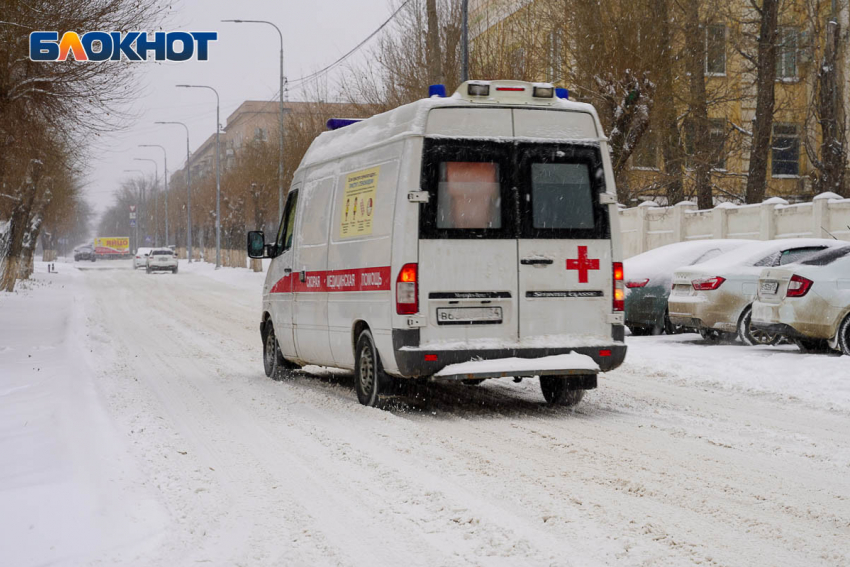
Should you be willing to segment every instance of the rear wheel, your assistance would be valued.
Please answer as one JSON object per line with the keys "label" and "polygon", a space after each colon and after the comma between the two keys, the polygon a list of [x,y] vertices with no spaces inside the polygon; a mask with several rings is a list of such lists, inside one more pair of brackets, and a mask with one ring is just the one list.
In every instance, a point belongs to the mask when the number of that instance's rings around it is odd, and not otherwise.
{"label": "rear wheel", "polygon": [[781,339],[782,335],[767,332],[759,329],[753,328],[751,324],[752,314],[752,307],[748,306],[745,310],[739,322],[738,329],[738,337],[744,344],[749,346],[760,345],[774,345]]}
{"label": "rear wheel", "polygon": [[382,388],[386,383],[379,357],[370,329],[363,330],[358,339],[355,352],[355,388],[359,402],[365,406],[374,407],[378,405]]}
{"label": "rear wheel", "polygon": [[850,315],[848,315],[839,328],[838,339],[838,344],[843,354],[850,356]]}
{"label": "rear wheel", "polygon": [[578,404],[584,396],[585,390],[570,390],[568,387],[568,379],[563,376],[540,376],[540,382],[541,390],[546,401],[552,405],[564,405],[568,407],[572,407]]}

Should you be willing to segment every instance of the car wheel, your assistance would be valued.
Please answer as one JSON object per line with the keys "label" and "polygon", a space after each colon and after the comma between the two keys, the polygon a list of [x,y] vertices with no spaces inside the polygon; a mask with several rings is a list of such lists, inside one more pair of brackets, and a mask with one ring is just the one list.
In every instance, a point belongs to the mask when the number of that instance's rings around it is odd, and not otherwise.
{"label": "car wheel", "polygon": [[263,339],[263,361],[265,374],[269,377],[275,379],[282,368],[286,367],[274,330],[272,322],[270,320],[266,322],[265,331]]}
{"label": "car wheel", "polygon": [[646,327],[637,325],[629,325],[628,327],[630,331],[633,336],[644,336],[652,334],[652,329],[650,327]]}
{"label": "car wheel", "polygon": [[755,329],[751,326],[752,311],[752,307],[748,306],[745,310],[739,322],[738,329],[738,337],[744,344],[749,346],[762,345],[774,345],[780,340],[782,336],[778,334],[769,333],[763,330]]}
{"label": "car wheel", "polygon": [[844,355],[850,356],[850,315],[848,315],[839,328],[838,337],[838,345]]}
{"label": "car wheel", "polygon": [[583,398],[585,390],[572,390],[568,389],[568,385],[567,378],[563,376],[540,376],[540,382],[541,390],[546,401],[552,405],[563,405],[569,407],[575,407]]}
{"label": "car wheel", "polygon": [[831,348],[830,348],[827,340],[821,339],[810,339],[796,338],[792,340],[802,353],[813,354],[822,354],[831,352]]}
{"label": "car wheel", "polygon": [[355,388],[359,402],[367,407],[374,407],[378,405],[382,391],[386,386],[388,381],[383,372],[379,356],[370,330],[366,329],[361,333],[357,343],[355,354]]}

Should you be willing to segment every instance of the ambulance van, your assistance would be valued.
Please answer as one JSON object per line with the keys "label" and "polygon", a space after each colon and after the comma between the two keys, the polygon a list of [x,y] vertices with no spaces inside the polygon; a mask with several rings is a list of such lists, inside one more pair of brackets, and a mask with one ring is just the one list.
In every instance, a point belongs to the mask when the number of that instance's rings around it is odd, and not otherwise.
{"label": "ambulance van", "polygon": [[261,330],[267,375],[308,364],[353,369],[359,402],[373,407],[398,379],[456,380],[474,384],[492,377],[539,377],[543,396],[548,403],[576,405],[586,390],[597,387],[597,373],[617,368],[625,358],[623,273],[615,189],[606,139],[593,106],[567,100],[565,89],[516,81],[464,82],[451,97],[436,95],[360,121],[328,121],[339,128],[322,133],[311,145],[295,173],[277,235],[267,243],[262,232],[248,233],[249,256],[272,258],[264,285]]}

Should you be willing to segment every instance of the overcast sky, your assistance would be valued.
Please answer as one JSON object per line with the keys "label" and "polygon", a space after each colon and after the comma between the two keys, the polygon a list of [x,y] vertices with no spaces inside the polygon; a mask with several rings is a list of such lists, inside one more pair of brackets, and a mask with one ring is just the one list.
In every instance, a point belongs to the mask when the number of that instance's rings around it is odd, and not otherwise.
{"label": "overcast sky", "polygon": [[[221,100],[221,123],[243,100],[270,100],[277,94],[279,82],[279,35],[270,25],[220,23],[221,19],[258,19],[273,21],[284,33],[285,75],[292,80],[325,67],[354,47],[391,15],[390,0],[196,0],[175,1],[165,30],[204,31],[219,31],[218,41],[211,44],[209,62],[139,63],[139,95],[133,106],[138,116],[129,129],[101,137],[92,156],[87,177],[86,193],[98,213],[113,203],[112,193],[133,173],[122,173],[123,169],[141,169],[152,174],[154,166],[148,162],[133,161],[135,157],[156,159],[162,176],[162,151],[156,148],[138,148],[137,144],[159,144],[166,148],[170,172],[179,169],[185,162],[185,131],[179,126],[159,126],[152,122],[173,120],[185,122],[190,130],[190,146],[193,152],[215,129],[215,94],[206,89],[179,89],[174,86],[180,83],[211,85],[218,90]],[[301,100],[298,91],[290,91],[290,100]],[[370,44],[361,49],[360,57],[365,56]]]}

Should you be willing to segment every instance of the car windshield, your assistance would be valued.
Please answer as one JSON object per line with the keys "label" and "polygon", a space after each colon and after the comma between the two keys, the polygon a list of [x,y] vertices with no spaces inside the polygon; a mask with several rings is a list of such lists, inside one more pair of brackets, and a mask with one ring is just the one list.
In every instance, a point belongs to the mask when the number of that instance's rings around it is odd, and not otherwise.
{"label": "car windshield", "polygon": [[841,258],[850,255],[850,246],[844,246],[846,247],[834,248],[823,251],[799,263],[804,265],[823,266],[828,265]]}

